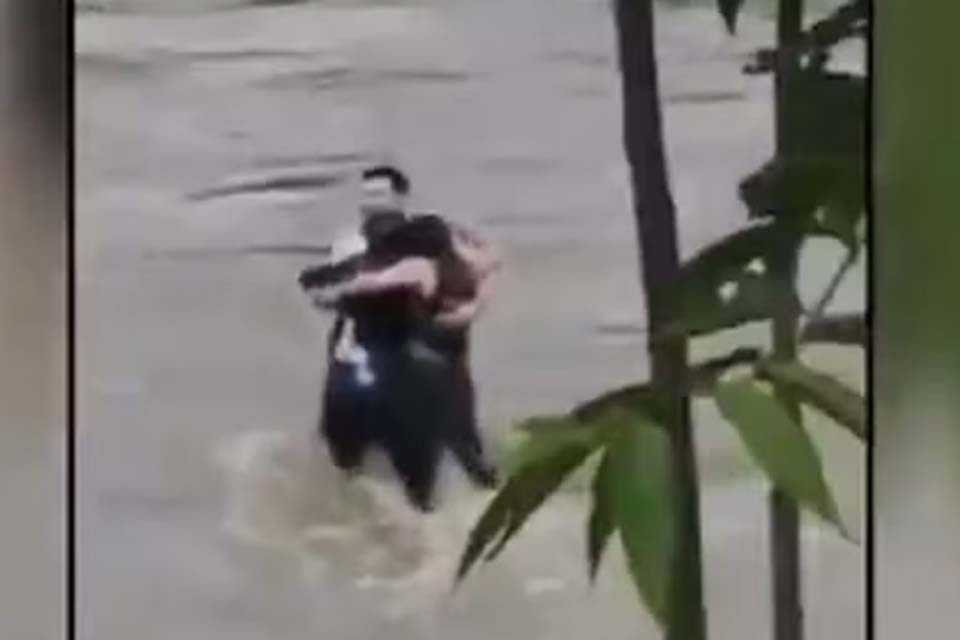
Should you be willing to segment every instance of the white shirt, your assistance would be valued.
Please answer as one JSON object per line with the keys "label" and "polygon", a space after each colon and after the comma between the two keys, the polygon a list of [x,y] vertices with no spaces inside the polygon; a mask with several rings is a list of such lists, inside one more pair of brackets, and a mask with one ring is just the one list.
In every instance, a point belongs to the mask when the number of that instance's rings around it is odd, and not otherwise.
{"label": "white shirt", "polygon": [[367,243],[365,238],[359,230],[355,229],[351,229],[340,233],[331,245],[330,258],[330,263],[338,263],[359,255],[365,252],[367,248]]}
{"label": "white shirt", "polygon": [[[356,343],[354,335],[354,322],[346,317],[343,329],[333,350],[333,358],[339,362],[353,364],[358,371],[358,375],[362,375],[363,370],[366,369],[367,353],[361,346]],[[340,233],[331,245],[330,262],[334,264],[348,260],[365,252],[367,248],[367,241],[358,229],[352,229]]]}

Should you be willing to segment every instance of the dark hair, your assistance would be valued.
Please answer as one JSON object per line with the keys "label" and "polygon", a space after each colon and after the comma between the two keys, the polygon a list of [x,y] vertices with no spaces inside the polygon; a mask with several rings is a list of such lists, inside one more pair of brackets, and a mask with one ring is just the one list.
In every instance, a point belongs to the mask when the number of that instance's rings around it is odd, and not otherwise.
{"label": "dark hair", "polygon": [[370,228],[374,233],[368,235],[367,265],[374,267],[387,265],[405,257],[418,257],[435,261],[438,277],[438,286],[434,303],[439,306],[458,300],[468,300],[476,294],[477,283],[469,266],[455,250],[449,225],[440,216],[420,214],[405,218],[402,214],[389,213],[370,220],[377,220],[376,229]]}
{"label": "dark hair", "polygon": [[390,165],[377,165],[364,170],[362,174],[363,181],[381,178],[389,179],[395,192],[402,195],[408,194],[410,190],[410,179],[399,169]]}
{"label": "dark hair", "polygon": [[469,267],[455,250],[450,226],[442,217],[431,214],[421,214],[410,217],[406,227],[410,254],[436,260],[439,278],[437,296],[439,304],[445,301],[471,299],[476,293],[477,284]]}
{"label": "dark hair", "polygon": [[361,229],[363,235],[369,245],[388,237],[401,228],[406,222],[406,217],[404,213],[400,211],[378,211],[367,216],[362,222]]}
{"label": "dark hair", "polygon": [[439,258],[453,252],[453,241],[449,227],[443,219],[438,216],[419,214],[409,217],[404,230],[407,251],[412,255],[428,258]]}

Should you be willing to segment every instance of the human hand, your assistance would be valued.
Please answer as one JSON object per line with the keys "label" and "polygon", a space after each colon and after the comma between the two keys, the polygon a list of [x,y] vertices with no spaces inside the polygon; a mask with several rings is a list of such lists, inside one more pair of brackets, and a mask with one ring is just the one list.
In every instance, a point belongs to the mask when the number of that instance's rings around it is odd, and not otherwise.
{"label": "human hand", "polygon": [[462,303],[451,308],[447,308],[435,315],[433,319],[435,324],[440,328],[451,329],[463,328],[471,324],[478,314],[480,310],[479,300],[475,299],[468,302]]}
{"label": "human hand", "polygon": [[336,287],[323,287],[310,290],[310,295],[314,305],[323,309],[331,309],[336,307],[339,302],[340,297],[340,293]]}

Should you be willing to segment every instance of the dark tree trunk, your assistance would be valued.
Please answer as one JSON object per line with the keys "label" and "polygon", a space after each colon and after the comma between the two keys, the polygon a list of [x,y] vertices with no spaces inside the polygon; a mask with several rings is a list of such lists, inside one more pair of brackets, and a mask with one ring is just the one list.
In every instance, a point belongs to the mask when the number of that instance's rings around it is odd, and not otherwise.
{"label": "dark tree trunk", "polygon": [[[774,489],[769,498],[774,622],[774,640],[802,640],[804,633],[802,598],[800,529],[800,514],[796,502],[781,491]],[[799,235],[782,220],[784,243],[778,253],[778,262],[770,267],[781,279],[784,295],[773,321],[773,349],[775,358],[794,361],[797,351],[799,316],[794,304],[792,291],[796,280],[799,249]],[[788,101],[789,77],[798,62],[794,59],[783,59],[775,71],[775,132],[776,154],[781,155],[787,153],[792,142],[785,116]],[[782,52],[799,39],[802,28],[803,0],[780,0],[778,9],[777,46]],[[802,419],[800,407],[797,401],[780,389],[777,396],[797,422]]]}
{"label": "dark tree trunk", "polygon": [[685,340],[661,341],[653,339],[671,313],[668,294],[678,280],[680,268],[675,208],[669,188],[663,140],[655,50],[653,0],[614,0],[623,97],[623,130],[625,150],[631,173],[637,237],[641,260],[642,279],[647,298],[648,325],[650,330],[651,382],[661,391],[667,415],[671,417],[669,432],[673,454],[674,485],[677,499],[676,535],[667,629],[667,640],[702,640],[706,634],[703,598],[699,508],[699,485],[689,403],[682,386],[687,366],[687,345]]}

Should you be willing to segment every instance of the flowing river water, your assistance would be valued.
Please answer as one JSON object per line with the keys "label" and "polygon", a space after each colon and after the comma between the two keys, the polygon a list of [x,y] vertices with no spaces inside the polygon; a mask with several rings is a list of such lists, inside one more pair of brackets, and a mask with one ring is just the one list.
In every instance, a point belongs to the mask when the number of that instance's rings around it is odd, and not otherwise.
{"label": "flowing river water", "polygon": [[[84,640],[491,639],[656,638],[656,629],[633,592],[618,549],[612,547],[595,588],[587,584],[583,536],[587,498],[574,487],[549,502],[498,561],[481,569],[454,593],[451,570],[469,527],[487,499],[447,464],[442,509],[422,521],[411,514],[377,468],[366,483],[344,491],[315,438],[328,318],[315,313],[296,286],[295,273],[313,259],[289,249],[324,242],[355,219],[356,172],[370,159],[394,158],[412,174],[417,204],[475,225],[503,247],[507,268],[476,331],[475,363],[484,429],[494,442],[508,441],[511,423],[529,414],[561,410],[601,389],[645,376],[643,309],[619,124],[619,94],[610,10],[601,0],[462,0],[367,3],[136,2],[81,2],[77,20],[78,519],[79,637]],[[770,81],[738,73],[747,51],[772,37],[769,21],[747,15],[736,38],[728,37],[713,9],[663,7],[658,13],[658,45],[670,162],[685,256],[744,222],[734,184],[771,153]],[[713,639],[770,637],[765,486],[710,403],[696,404],[703,476],[707,592]],[[803,530],[808,637],[841,640],[863,637],[863,551],[810,519]],[[843,516],[855,533],[863,531],[864,456],[857,442],[810,416]],[[835,247],[816,245],[808,249],[801,279],[809,298],[823,286],[841,257]],[[809,355],[854,384],[862,384],[861,364],[842,350],[819,349]],[[697,355],[716,353],[744,334],[763,344],[764,329],[756,327],[694,345]],[[862,269],[838,293],[838,309],[863,305]]]}

